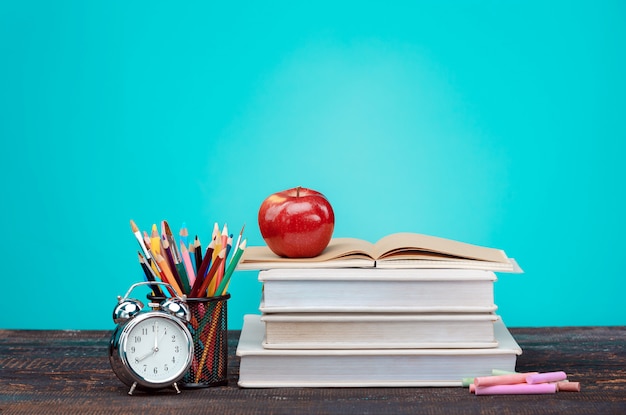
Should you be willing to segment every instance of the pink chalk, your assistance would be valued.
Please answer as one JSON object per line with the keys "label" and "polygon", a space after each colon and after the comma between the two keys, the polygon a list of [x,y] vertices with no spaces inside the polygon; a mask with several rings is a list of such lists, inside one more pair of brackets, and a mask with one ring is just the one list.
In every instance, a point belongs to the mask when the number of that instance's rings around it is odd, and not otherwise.
{"label": "pink chalk", "polygon": [[476,395],[505,395],[538,394],[549,394],[556,393],[557,389],[556,384],[551,383],[531,384],[522,383],[518,384],[498,385],[491,386],[476,387],[475,392]]}
{"label": "pink chalk", "polygon": [[475,393],[476,385],[472,383],[472,384],[469,385],[469,389],[470,393]]}
{"label": "pink chalk", "polygon": [[535,384],[553,382],[563,381],[563,380],[567,379],[567,374],[562,371],[556,372],[550,372],[527,375],[526,379],[526,383],[531,384]]}
{"label": "pink chalk", "polygon": [[477,386],[484,386],[505,385],[525,383],[528,376],[533,374],[537,374],[539,372],[530,372],[528,373],[520,373],[504,375],[493,376],[477,377],[474,380],[474,384]]}

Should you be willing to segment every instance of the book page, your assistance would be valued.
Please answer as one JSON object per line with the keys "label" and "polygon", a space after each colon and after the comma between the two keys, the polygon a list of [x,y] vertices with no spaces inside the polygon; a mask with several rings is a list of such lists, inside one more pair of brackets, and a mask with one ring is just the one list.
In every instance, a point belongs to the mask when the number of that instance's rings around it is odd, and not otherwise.
{"label": "book page", "polygon": [[310,258],[289,258],[281,257],[275,254],[266,246],[252,246],[247,248],[243,253],[242,263],[258,263],[277,262],[300,263],[320,262],[344,259],[373,259],[370,253],[373,248],[373,244],[367,241],[355,238],[333,238],[327,247],[321,254],[316,257]]}
{"label": "book page", "polygon": [[416,254],[416,259],[422,259],[430,253],[441,256],[449,256],[468,259],[484,261],[509,263],[508,259],[506,255],[502,250],[474,245],[443,238],[415,233],[396,233],[381,238],[375,245],[375,249],[373,253],[375,259],[379,260],[390,259],[395,256],[401,256],[406,259],[412,259],[412,254]]}

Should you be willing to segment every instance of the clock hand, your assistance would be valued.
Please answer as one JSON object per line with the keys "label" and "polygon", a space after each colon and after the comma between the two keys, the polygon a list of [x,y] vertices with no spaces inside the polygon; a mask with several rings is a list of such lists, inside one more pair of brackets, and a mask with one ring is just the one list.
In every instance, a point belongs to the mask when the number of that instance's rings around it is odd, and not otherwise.
{"label": "clock hand", "polygon": [[163,340],[163,339],[167,333],[165,331],[161,336],[160,340],[159,338],[160,341]]}
{"label": "clock hand", "polygon": [[157,323],[155,336],[155,340],[153,349],[153,353],[157,353],[159,351],[158,344],[161,340],[162,341],[166,334],[167,334],[165,329],[159,340],[158,335],[158,323]]}
{"label": "clock hand", "polygon": [[149,352],[140,357],[135,358],[135,362],[140,362],[150,356],[154,354],[154,352],[155,351],[151,350]]}

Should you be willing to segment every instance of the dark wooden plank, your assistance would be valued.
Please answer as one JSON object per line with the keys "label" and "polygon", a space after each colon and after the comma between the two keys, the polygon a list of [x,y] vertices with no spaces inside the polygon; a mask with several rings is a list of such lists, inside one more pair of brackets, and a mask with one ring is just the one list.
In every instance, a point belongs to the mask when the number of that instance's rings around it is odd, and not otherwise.
{"label": "dark wooden plank", "polygon": [[464,388],[333,388],[240,389],[236,385],[240,363],[234,355],[239,333],[235,331],[229,332],[229,386],[195,390],[185,390],[179,395],[167,390],[154,394],[137,393],[133,396],[127,396],[128,388],[117,379],[109,367],[107,352],[110,331],[26,331],[0,330],[0,414],[86,414],[137,413],[288,414],[306,413],[349,414],[413,414],[417,413],[472,414],[626,414],[626,327],[568,327],[564,328],[516,328],[510,329],[524,350],[518,361],[518,371],[540,371],[565,370],[571,379],[580,381],[583,389],[580,393],[562,393],[544,396],[473,396]]}

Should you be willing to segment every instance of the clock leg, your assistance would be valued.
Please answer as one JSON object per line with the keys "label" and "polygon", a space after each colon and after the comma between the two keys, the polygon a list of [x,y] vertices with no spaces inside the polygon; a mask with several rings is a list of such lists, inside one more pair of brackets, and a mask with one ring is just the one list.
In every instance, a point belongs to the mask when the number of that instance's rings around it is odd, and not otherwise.
{"label": "clock leg", "polygon": [[174,385],[172,385],[176,391],[177,394],[180,394],[181,392],[176,382],[174,383],[172,384]]}
{"label": "clock leg", "polygon": [[138,382],[134,382],[131,387],[128,393],[130,395],[132,395],[135,389],[136,389],[137,383]]}

